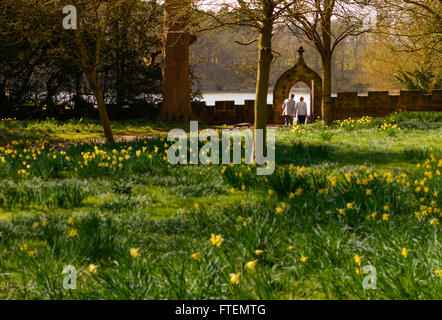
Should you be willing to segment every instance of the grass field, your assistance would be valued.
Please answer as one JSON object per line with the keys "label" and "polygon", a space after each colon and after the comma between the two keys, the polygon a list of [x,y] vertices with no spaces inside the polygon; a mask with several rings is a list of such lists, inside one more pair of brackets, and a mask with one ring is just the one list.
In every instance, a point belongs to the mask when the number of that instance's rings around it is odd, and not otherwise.
{"label": "grass field", "polygon": [[[442,298],[441,196],[442,188],[442,113],[398,113],[383,119],[360,119],[337,122],[329,126],[317,123],[307,127],[278,129],[276,137],[276,172],[270,176],[256,176],[254,165],[224,166],[172,166],[168,164],[165,151],[170,144],[160,133],[171,129],[168,125],[145,124],[141,121],[113,123],[118,136],[156,135],[129,142],[98,144],[82,141],[101,138],[100,124],[90,121],[60,123],[50,120],[40,122],[7,120],[0,121],[0,180],[0,299],[438,299]],[[77,270],[77,290],[65,290],[62,283],[71,273],[64,268],[70,264]],[[363,289],[364,278],[374,279],[376,269],[376,289]]]}

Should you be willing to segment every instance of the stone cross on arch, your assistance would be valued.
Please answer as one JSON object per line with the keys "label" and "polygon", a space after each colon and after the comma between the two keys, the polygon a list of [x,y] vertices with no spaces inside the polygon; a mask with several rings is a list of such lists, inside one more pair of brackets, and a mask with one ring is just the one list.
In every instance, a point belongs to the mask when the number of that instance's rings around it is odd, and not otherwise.
{"label": "stone cross on arch", "polygon": [[299,50],[298,48],[298,52],[301,58],[302,56],[303,58],[303,55],[305,51],[303,47],[304,46],[300,46]]}
{"label": "stone cross on arch", "polygon": [[299,61],[304,61],[304,59],[303,55],[305,52],[305,51],[303,47],[304,46],[300,46],[300,47],[297,52],[299,53]]}

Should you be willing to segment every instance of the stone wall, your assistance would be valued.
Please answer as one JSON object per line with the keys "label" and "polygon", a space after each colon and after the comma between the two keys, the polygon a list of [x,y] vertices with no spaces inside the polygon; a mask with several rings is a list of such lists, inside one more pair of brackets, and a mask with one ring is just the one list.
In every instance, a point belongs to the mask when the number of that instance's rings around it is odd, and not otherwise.
{"label": "stone wall", "polygon": [[364,116],[377,117],[382,117],[399,110],[408,111],[442,111],[442,90],[435,90],[430,94],[422,94],[417,91],[401,91],[399,95],[390,95],[387,91],[369,92],[367,96],[359,96],[353,92],[338,92],[336,97],[332,98],[332,104],[333,116],[335,120],[342,120],[350,117],[355,118]]}
{"label": "stone wall", "polygon": [[[435,90],[430,94],[424,95],[417,91],[401,91],[399,95],[390,95],[387,91],[369,92],[367,96],[360,96],[355,92],[338,92],[336,97],[332,97],[332,107],[333,119],[338,120],[365,116],[376,117],[382,117],[399,110],[406,111],[442,111],[442,90]],[[246,100],[244,105],[235,105],[234,101],[217,101],[214,106],[203,106],[202,120],[206,123],[215,125],[228,124],[254,123],[254,100]],[[268,124],[274,123],[274,119],[278,119],[278,115],[273,111],[273,106],[269,103],[267,112]]]}
{"label": "stone wall", "polygon": [[[235,105],[235,101],[216,101],[214,106],[205,106],[204,102],[202,119],[205,123],[214,125],[231,124],[250,123],[254,123],[254,100],[246,100],[244,105]],[[271,104],[267,104],[267,123],[273,123],[273,109]]]}

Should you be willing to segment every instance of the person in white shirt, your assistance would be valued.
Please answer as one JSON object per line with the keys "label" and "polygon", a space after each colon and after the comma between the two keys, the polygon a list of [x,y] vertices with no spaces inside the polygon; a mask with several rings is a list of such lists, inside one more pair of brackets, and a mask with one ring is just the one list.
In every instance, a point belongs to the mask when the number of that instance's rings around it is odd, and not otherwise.
{"label": "person in white shirt", "polygon": [[285,126],[293,125],[293,118],[296,106],[296,103],[294,99],[295,97],[293,93],[290,98],[285,100],[283,104],[283,114],[282,114],[284,118]]}
{"label": "person in white shirt", "polygon": [[301,97],[300,100],[301,101],[297,103],[295,108],[296,112],[296,116],[298,120],[298,124],[304,124],[306,123],[306,119],[308,115],[307,106],[306,102],[304,102],[304,97]]}

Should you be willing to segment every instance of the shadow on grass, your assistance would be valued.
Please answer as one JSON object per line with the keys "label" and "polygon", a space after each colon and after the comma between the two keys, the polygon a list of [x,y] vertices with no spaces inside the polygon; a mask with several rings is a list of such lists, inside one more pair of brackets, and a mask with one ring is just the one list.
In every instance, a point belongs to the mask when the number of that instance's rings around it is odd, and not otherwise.
{"label": "shadow on grass", "polygon": [[390,163],[401,163],[406,162],[415,164],[426,160],[433,152],[438,158],[442,153],[440,150],[434,150],[413,148],[397,151],[376,151],[368,150],[364,151],[346,150],[341,147],[325,144],[307,144],[297,143],[293,145],[281,144],[276,144],[276,163],[281,165],[288,164],[292,164],[298,166],[305,166],[318,165],[330,163],[334,163],[341,166],[366,164],[367,165],[387,165]]}

